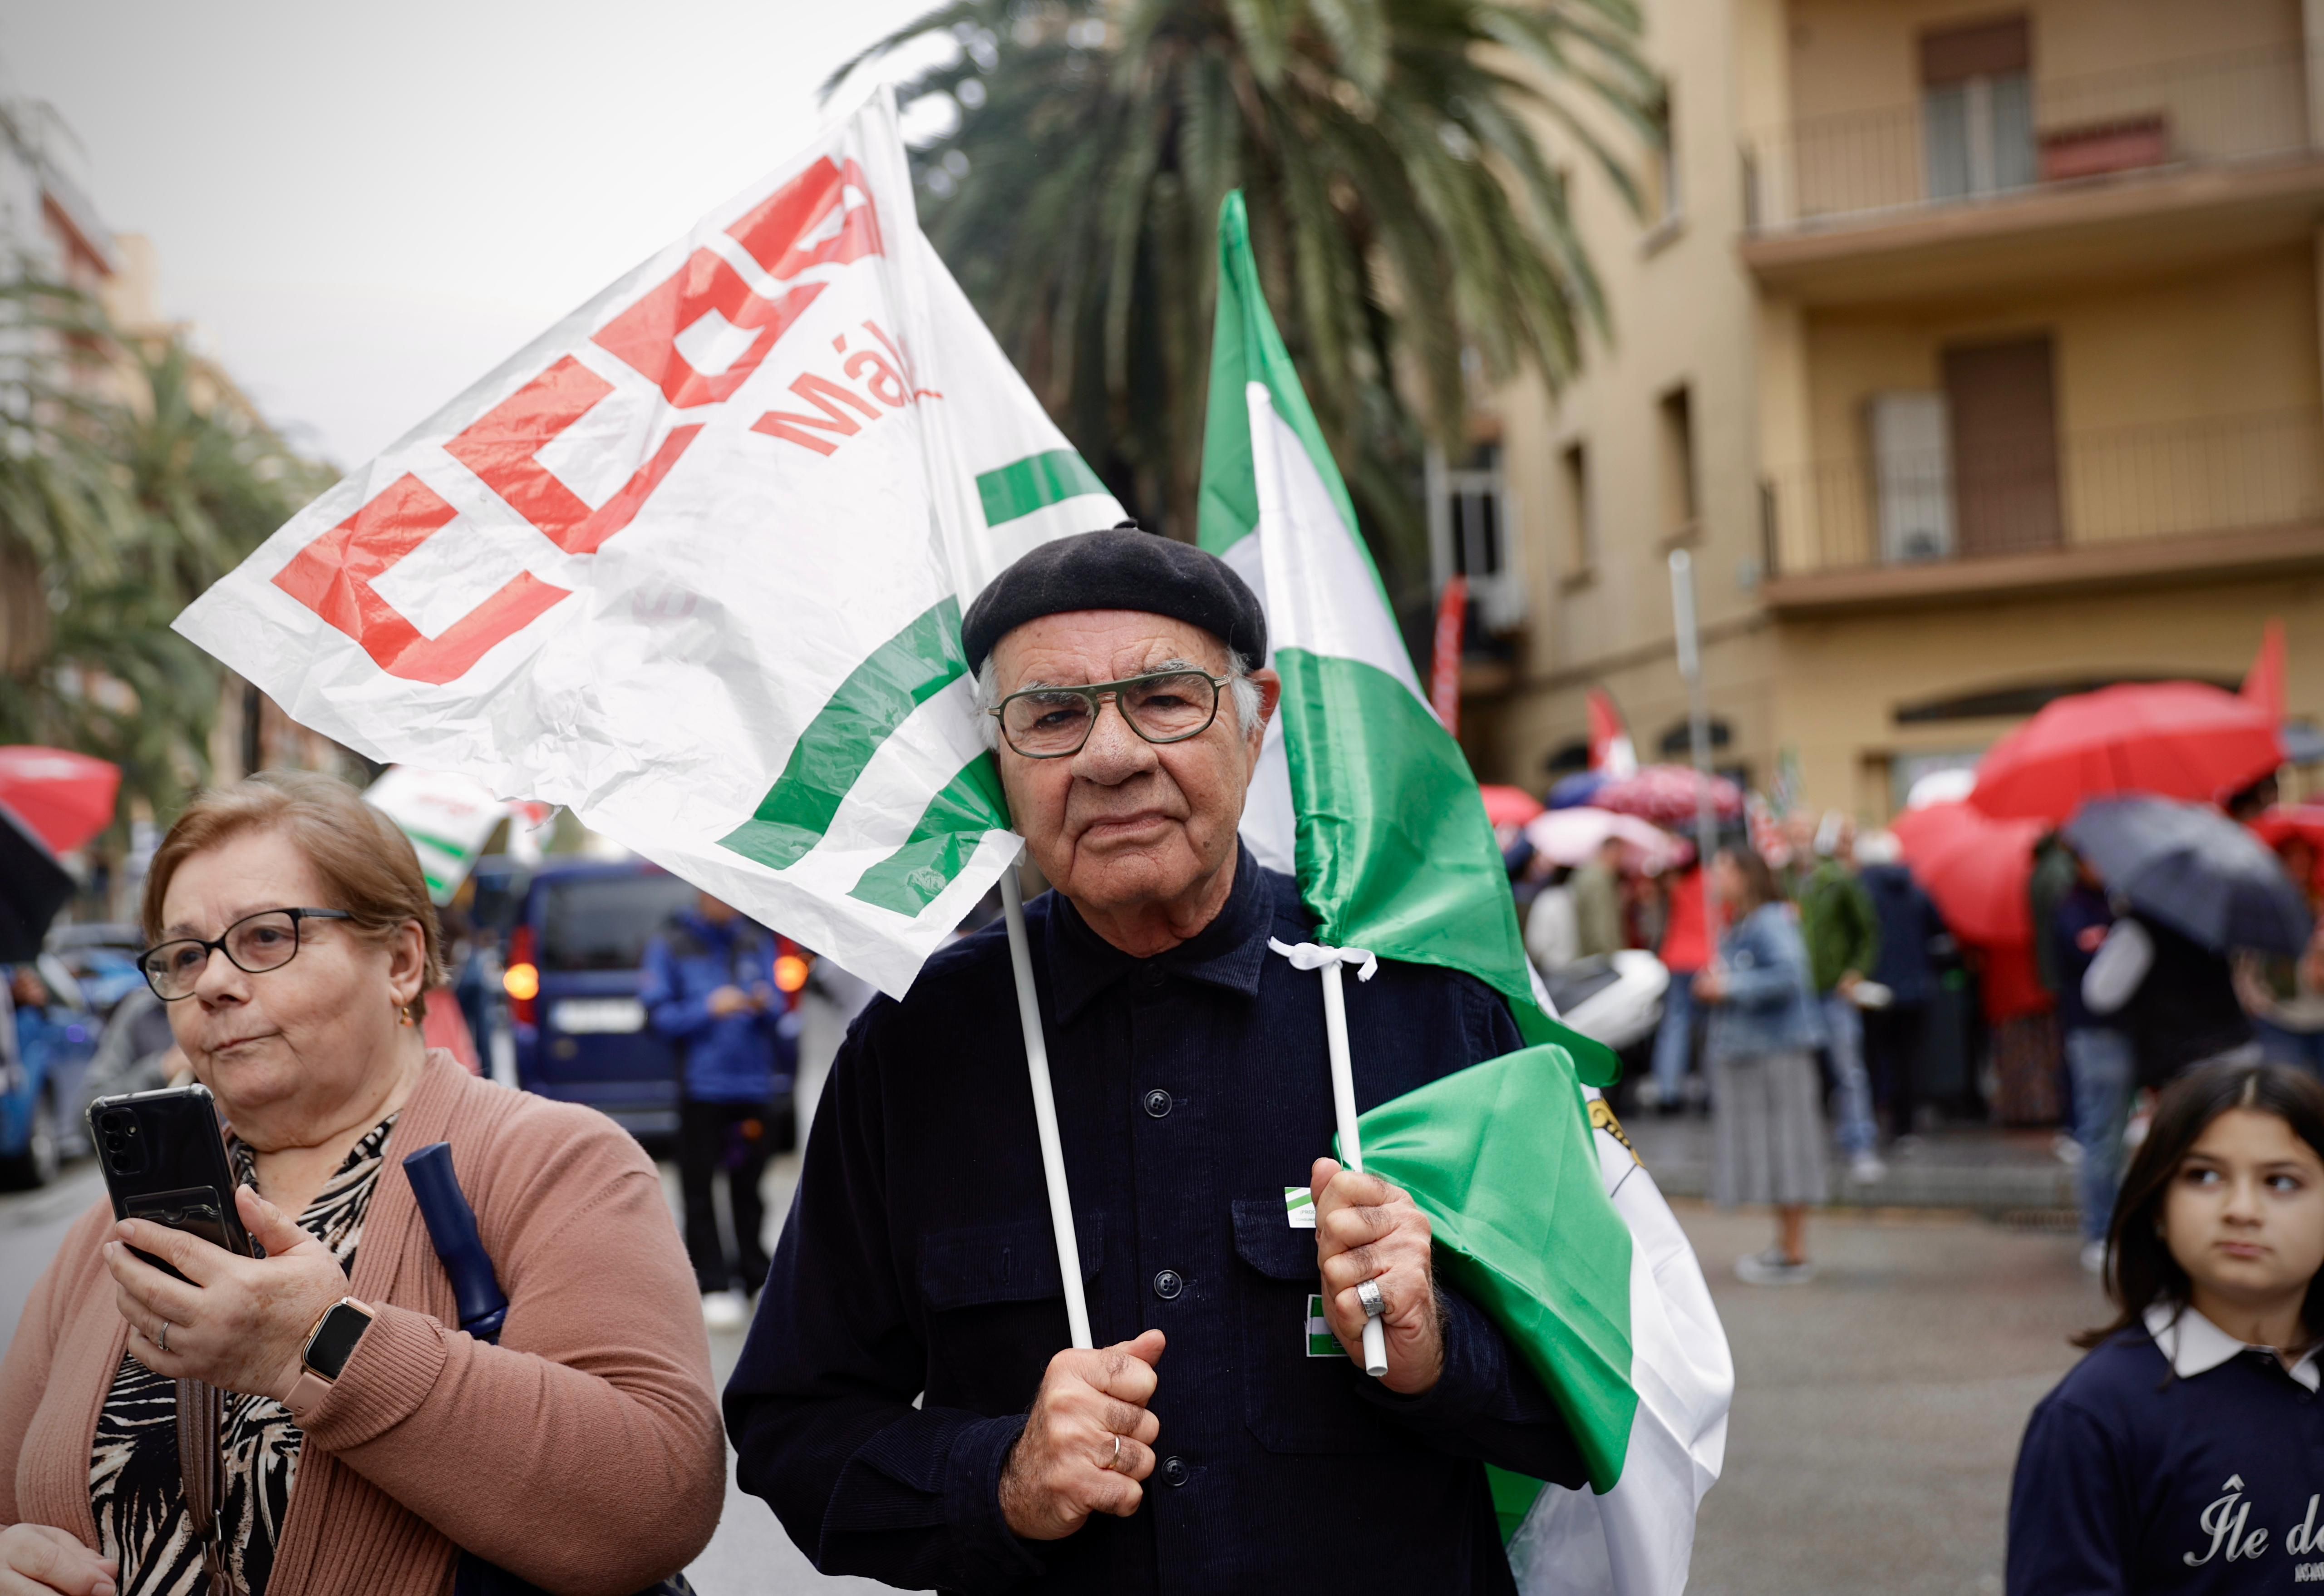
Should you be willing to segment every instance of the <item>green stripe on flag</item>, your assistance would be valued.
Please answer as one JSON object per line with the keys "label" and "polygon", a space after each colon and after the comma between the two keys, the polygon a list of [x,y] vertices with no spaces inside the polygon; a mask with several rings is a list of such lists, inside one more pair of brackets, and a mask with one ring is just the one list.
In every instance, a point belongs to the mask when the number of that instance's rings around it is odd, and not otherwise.
{"label": "green stripe on flag", "polygon": [[905,844],[893,854],[869,869],[852,890],[851,896],[909,917],[917,917],[964,868],[985,834],[1008,827],[1006,802],[996,765],[990,753],[980,753],[931,802]]}
{"label": "green stripe on flag", "polygon": [[979,475],[976,480],[987,527],[998,526],[1066,499],[1085,494],[1102,494],[1109,491],[1078,453],[1069,447],[1031,456]]}
{"label": "green stripe on flag", "polygon": [[464,844],[404,826],[405,835],[416,843],[424,844],[456,861],[463,861],[468,858],[472,850]]}
{"label": "green stripe on flag", "polygon": [[1538,1046],[1472,1066],[1369,1111],[1357,1122],[1366,1171],[1405,1189],[1430,1221],[1441,1278],[1491,1317],[1560,1407],[1599,1493],[1611,1490],[1622,1474],[1640,1398],[1632,1383],[1631,1232],[1606,1193],[1588,1112],[1569,1052],[1557,1046]]}
{"label": "green stripe on flag", "polygon": [[825,832],[846,795],[882,743],[922,704],[965,673],[958,598],[950,595],[917,618],[857,667],[820,709],[795,745],[784,770],[749,820],[721,840],[721,845],[774,869],[785,869],[810,851]]}

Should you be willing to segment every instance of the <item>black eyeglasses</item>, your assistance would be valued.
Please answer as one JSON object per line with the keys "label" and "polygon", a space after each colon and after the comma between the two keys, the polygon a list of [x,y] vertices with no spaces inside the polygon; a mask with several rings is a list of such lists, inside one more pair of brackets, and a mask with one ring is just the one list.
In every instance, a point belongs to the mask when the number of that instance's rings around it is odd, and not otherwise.
{"label": "black eyeglasses", "polygon": [[1149,743],[1167,744],[1200,735],[1214,721],[1221,690],[1231,678],[1213,677],[1199,669],[1178,669],[1080,687],[1038,687],[1010,695],[992,710],[1011,749],[1026,758],[1043,759],[1067,757],[1082,750],[1096,723],[1103,697],[1111,695],[1130,727]]}
{"label": "black eyeglasses", "polygon": [[266,973],[287,964],[296,955],[301,944],[300,922],[307,920],[350,920],[355,917],[345,911],[310,908],[287,908],[256,912],[233,923],[217,939],[177,938],[156,945],[139,955],[138,965],[152,991],[165,1003],[191,996],[213,951],[222,952],[236,968],[252,974]]}

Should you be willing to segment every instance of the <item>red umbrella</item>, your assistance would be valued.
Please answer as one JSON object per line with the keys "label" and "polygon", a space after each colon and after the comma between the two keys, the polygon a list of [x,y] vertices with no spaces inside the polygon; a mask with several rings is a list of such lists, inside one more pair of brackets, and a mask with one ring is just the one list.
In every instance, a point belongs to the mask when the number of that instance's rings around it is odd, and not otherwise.
{"label": "red umbrella", "polygon": [[2118,686],[2057,699],[1996,744],[1979,765],[1969,801],[1990,816],[2066,821],[2084,798],[2130,792],[2208,802],[2247,785],[2274,770],[2285,757],[2277,727],[2264,707],[2213,687],[2190,681]]}
{"label": "red umbrella", "polygon": [[[1664,764],[1646,767],[1630,777],[1606,784],[1591,798],[1593,806],[1674,827],[1692,826],[1698,813],[1698,795],[1704,779],[1690,767]],[[1708,778],[1713,812],[1721,818],[1734,818],[1743,812],[1742,795],[1733,781],[1713,775]]]}
{"label": "red umbrella", "polygon": [[1544,806],[1538,799],[1518,788],[1504,785],[1482,785],[1480,790],[1489,821],[1494,827],[1522,826],[1544,812]]}
{"label": "red umbrella", "polygon": [[1892,820],[1888,829],[1896,839],[1900,853],[1907,863],[1916,865],[1931,855],[1939,845],[1965,830],[1992,824],[1990,818],[1960,800],[1947,800],[1908,809]]}
{"label": "red umbrella", "polygon": [[5,804],[54,852],[60,854],[80,848],[112,821],[122,772],[109,761],[63,750],[29,745],[0,746],[0,804]]}
{"label": "red umbrella", "polygon": [[1966,805],[1932,806],[1922,815],[1944,807],[1962,813],[1923,825],[1923,837],[1917,848],[1899,835],[1908,863],[1956,938],[1983,947],[2031,945],[2033,934],[2028,890],[2034,845],[2050,827],[2045,822],[2032,819],[1994,820],[1978,815]]}

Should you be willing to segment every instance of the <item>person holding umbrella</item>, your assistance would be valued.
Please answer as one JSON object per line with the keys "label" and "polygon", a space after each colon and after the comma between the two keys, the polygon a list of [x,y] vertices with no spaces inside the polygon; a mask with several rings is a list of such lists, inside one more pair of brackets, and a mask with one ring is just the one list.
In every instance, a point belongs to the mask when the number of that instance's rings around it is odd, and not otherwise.
{"label": "person holding umbrella", "polygon": [[2202,1063],[2257,1061],[2260,1047],[2236,992],[2227,954],[2244,948],[2297,955],[2307,950],[2313,930],[2312,916],[2270,851],[2243,827],[2208,806],[2147,798],[2102,799],[2087,805],[2063,832],[2065,840],[2100,875],[2123,914],[2108,935],[2083,980],[2082,992],[2093,1014],[2115,1016],[2134,1038],[2141,1085],[2153,1086]]}

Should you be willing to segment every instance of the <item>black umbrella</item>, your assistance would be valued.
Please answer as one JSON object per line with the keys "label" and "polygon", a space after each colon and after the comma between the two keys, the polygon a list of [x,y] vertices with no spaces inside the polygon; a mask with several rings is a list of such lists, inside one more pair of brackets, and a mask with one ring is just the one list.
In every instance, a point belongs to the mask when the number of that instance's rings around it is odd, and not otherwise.
{"label": "black umbrella", "polygon": [[75,881],[39,837],[5,805],[0,805],[0,964],[28,961],[39,956],[49,925],[75,892]]}
{"label": "black umbrella", "polygon": [[2110,893],[2127,900],[2137,912],[2168,926],[2213,949],[2251,948],[2298,955],[2307,947],[2313,922],[2299,889],[2289,880],[2275,855],[2246,828],[2209,807],[2153,798],[2127,798],[2094,800],[2084,807],[2063,832],[2066,842],[2098,872]]}

